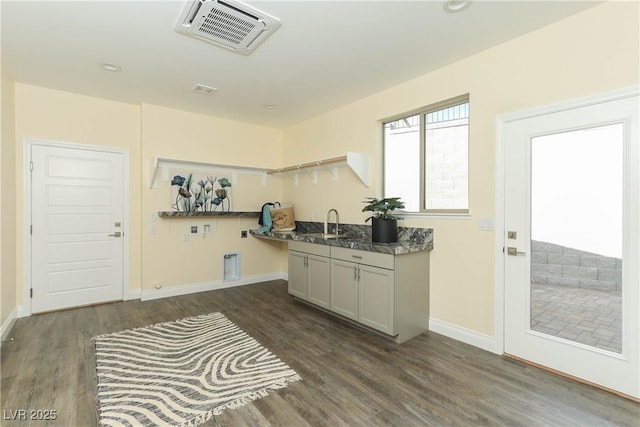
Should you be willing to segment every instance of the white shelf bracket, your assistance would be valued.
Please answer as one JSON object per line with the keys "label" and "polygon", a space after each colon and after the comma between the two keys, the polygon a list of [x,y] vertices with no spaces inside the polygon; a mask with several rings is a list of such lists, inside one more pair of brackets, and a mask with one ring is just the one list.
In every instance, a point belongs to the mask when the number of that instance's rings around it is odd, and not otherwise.
{"label": "white shelf bracket", "polygon": [[157,157],[153,157],[152,169],[153,171],[150,184],[150,188],[157,188],[157,176],[159,164],[159,161]]}
{"label": "white shelf bracket", "polygon": [[365,186],[370,187],[369,178],[369,166],[368,155],[363,153],[347,152],[347,164],[354,172],[362,182]]}
{"label": "white shelf bracket", "polygon": [[338,181],[338,169],[337,167],[333,167],[329,169],[332,179],[332,182],[337,183]]}

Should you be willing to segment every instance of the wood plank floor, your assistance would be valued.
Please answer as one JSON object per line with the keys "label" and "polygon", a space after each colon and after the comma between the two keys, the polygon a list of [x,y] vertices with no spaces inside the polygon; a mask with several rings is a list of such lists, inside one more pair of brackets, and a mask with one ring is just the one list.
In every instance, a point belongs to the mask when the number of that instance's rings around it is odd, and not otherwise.
{"label": "wood plank floor", "polygon": [[[400,345],[359,329],[293,300],[286,292],[286,282],[276,281],[146,302],[132,301],[88,307],[18,319],[11,334],[16,340],[2,344],[1,357],[2,426],[97,426],[96,380],[92,336],[211,312],[219,311],[273,352],[302,376],[302,380],[244,407],[227,411],[206,424],[210,426],[466,426],[498,425],[511,426],[590,426],[613,425],[637,427],[640,423],[640,404],[496,355],[433,333],[424,334]],[[57,420],[53,422],[32,421],[12,422],[9,410],[57,410]]]}

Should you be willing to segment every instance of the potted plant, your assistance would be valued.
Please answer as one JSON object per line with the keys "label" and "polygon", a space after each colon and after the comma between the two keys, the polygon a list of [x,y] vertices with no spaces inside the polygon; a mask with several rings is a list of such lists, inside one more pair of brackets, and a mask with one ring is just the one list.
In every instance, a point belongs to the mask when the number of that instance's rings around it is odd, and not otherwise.
{"label": "potted plant", "polygon": [[397,241],[397,220],[402,219],[392,214],[394,210],[406,207],[399,197],[392,197],[383,199],[369,198],[363,202],[367,204],[362,210],[364,212],[373,212],[373,215],[367,218],[365,222],[372,218],[372,241],[378,243],[393,243]]}

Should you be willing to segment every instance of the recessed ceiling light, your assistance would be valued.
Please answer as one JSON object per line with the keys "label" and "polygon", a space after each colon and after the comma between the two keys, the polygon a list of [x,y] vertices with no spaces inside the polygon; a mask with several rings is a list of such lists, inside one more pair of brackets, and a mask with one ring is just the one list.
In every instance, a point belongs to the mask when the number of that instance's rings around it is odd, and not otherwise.
{"label": "recessed ceiling light", "polygon": [[208,96],[215,94],[218,90],[219,89],[213,87],[201,84],[198,84],[194,86],[192,90],[193,92],[205,95],[210,95]]}
{"label": "recessed ceiling light", "polygon": [[104,62],[102,62],[98,64],[100,68],[107,71],[114,72],[120,72],[122,68],[118,65],[113,63]]}
{"label": "recessed ceiling light", "polygon": [[278,108],[278,106],[273,104],[265,104],[264,103],[263,108],[269,110],[274,110]]}
{"label": "recessed ceiling light", "polygon": [[460,12],[465,9],[471,4],[471,0],[447,0],[443,6],[444,11],[448,13],[455,13]]}

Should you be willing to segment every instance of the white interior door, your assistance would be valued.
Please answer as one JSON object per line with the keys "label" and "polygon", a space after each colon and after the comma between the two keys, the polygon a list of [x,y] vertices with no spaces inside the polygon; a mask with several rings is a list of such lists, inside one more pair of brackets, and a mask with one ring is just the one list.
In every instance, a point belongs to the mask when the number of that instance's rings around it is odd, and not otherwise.
{"label": "white interior door", "polygon": [[640,300],[639,249],[640,197],[639,176],[638,95],[636,91],[629,95],[613,99],[597,100],[552,111],[542,111],[506,121],[502,128],[504,184],[504,346],[507,353],[634,397],[640,397]]}
{"label": "white interior door", "polygon": [[95,150],[33,144],[31,148],[31,252],[31,305],[33,313],[123,299],[123,180],[124,154]]}

